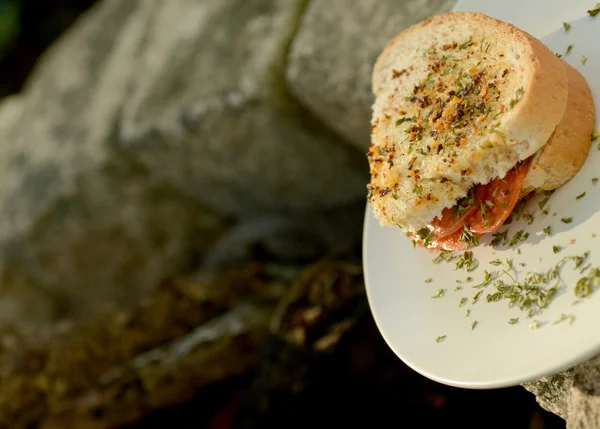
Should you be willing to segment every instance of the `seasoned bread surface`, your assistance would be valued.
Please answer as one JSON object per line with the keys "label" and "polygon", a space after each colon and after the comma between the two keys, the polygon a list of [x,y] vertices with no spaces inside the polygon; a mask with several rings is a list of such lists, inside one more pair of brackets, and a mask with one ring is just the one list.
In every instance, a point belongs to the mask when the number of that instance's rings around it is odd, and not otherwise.
{"label": "seasoned bread surface", "polygon": [[519,161],[528,158],[545,145],[564,114],[567,101],[568,81],[562,61],[540,42],[514,26],[477,13],[449,13],[428,19],[402,32],[383,50],[374,67],[372,87],[376,98],[373,106],[372,127],[372,140],[368,155],[371,172],[368,197],[377,219],[384,225],[396,224],[408,231],[419,230],[466,194],[473,185],[504,176]]}

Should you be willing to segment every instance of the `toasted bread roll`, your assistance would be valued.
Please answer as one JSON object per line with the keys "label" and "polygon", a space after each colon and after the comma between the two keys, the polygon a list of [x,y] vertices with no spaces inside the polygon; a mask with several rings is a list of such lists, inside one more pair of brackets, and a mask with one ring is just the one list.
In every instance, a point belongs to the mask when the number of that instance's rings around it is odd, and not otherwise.
{"label": "toasted bread roll", "polygon": [[[538,152],[547,142],[564,116],[567,104],[569,80],[563,62],[539,41],[516,27],[478,13],[448,13],[433,17],[404,31],[388,44],[376,61],[372,84],[376,99],[373,106],[372,127],[372,140],[368,155],[371,175],[368,199],[379,222],[384,225],[396,224],[411,233],[423,228],[446,208],[451,207],[476,184],[484,184],[498,177],[502,177],[519,162]],[[538,168],[545,171],[546,167],[540,163]]]}

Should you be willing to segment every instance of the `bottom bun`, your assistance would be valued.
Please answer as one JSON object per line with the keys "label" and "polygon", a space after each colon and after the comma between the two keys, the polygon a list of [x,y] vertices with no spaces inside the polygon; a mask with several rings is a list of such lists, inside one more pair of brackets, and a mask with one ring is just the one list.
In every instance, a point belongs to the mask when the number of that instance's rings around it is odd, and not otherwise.
{"label": "bottom bun", "polygon": [[555,189],[564,184],[578,172],[587,158],[591,143],[591,134],[593,133],[595,116],[593,98],[587,82],[577,69],[562,61],[568,76],[568,95],[565,113],[545,146],[534,155],[530,169],[525,179],[521,195],[526,195],[532,191],[547,191]]}

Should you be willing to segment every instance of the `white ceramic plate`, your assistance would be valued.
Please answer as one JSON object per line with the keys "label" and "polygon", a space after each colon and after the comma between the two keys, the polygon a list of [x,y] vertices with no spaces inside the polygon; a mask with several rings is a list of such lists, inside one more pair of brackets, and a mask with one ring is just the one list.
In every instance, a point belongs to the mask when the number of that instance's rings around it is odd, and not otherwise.
{"label": "white ceramic plate", "polygon": [[[541,214],[538,204],[544,195],[537,196],[528,203],[523,212],[534,214],[534,222],[529,225],[522,219],[505,226],[510,239],[520,228],[529,233],[529,238],[519,246],[494,249],[488,245],[490,236],[472,251],[480,266],[471,273],[456,269],[454,263],[433,264],[436,254],[417,247],[396,228],[380,226],[367,206],[364,233],[364,264],[368,298],[376,322],[387,343],[404,362],[423,375],[445,384],[469,388],[494,388],[514,385],[561,371],[600,353],[600,290],[575,305],[574,285],[584,275],[573,269],[574,261],[569,261],[562,271],[563,282],[556,297],[542,313],[529,318],[527,312],[514,307],[510,309],[507,300],[487,303],[486,295],[495,291],[494,285],[487,286],[475,304],[470,301],[478,290],[471,287],[483,281],[484,271],[502,270],[502,266],[491,265],[489,261],[511,259],[517,281],[522,280],[527,272],[545,272],[566,256],[578,256],[590,251],[586,264],[600,268],[600,182],[594,186],[591,179],[600,175],[600,151],[596,140],[580,173],[554,193],[547,204],[548,215]],[[585,11],[594,6],[595,2],[524,1],[520,8],[515,8],[517,1],[507,1],[505,15],[499,14],[500,2],[477,2],[482,12],[491,12],[492,16],[517,24],[538,37],[554,52],[565,53],[569,44],[573,44],[572,52],[563,58],[583,74],[592,90],[596,106],[600,111],[600,15],[592,20]],[[560,13],[554,10],[546,15],[545,8],[563,7],[569,7],[570,32],[565,33]],[[455,9],[475,10],[464,2]],[[432,298],[440,288],[445,290],[444,297]],[[537,34],[531,28],[544,31],[554,27],[553,31]],[[573,217],[572,223],[562,223],[561,218]],[[543,230],[549,225],[553,234],[547,236]],[[462,297],[468,299],[464,307],[458,307]],[[563,250],[555,254],[552,248],[559,245]],[[457,280],[464,282],[469,275],[473,282],[458,284]],[[589,58],[584,66],[581,62],[582,54]],[[516,324],[508,324],[511,318],[519,318]],[[546,20],[551,14],[555,19],[551,23]],[[440,343],[435,340],[441,336],[446,336]],[[555,324],[564,315],[569,318]],[[585,198],[575,198],[585,191]],[[472,321],[479,321],[472,331]],[[578,6],[575,16],[572,9]]]}

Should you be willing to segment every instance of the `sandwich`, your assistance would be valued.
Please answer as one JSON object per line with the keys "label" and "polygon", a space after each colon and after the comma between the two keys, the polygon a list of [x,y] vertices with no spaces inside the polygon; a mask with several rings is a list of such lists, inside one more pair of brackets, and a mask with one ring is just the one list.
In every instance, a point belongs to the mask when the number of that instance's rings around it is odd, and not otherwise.
{"label": "sandwich", "polygon": [[580,170],[589,152],[594,125],[594,105],[590,90],[583,76],[534,37],[510,24],[479,13],[451,12],[430,18],[403,31],[388,43],[375,62],[372,78],[372,87],[375,97],[371,122],[371,144],[367,154],[370,170],[367,198],[375,217],[382,226],[396,225],[420,245],[429,249],[462,250],[478,244],[481,236],[497,231],[505,222],[519,201],[541,191],[551,191],[564,184]]}

